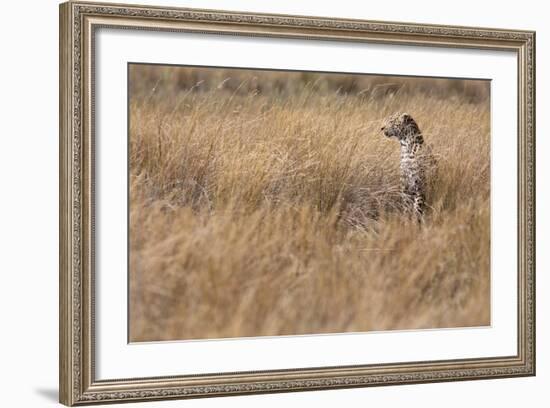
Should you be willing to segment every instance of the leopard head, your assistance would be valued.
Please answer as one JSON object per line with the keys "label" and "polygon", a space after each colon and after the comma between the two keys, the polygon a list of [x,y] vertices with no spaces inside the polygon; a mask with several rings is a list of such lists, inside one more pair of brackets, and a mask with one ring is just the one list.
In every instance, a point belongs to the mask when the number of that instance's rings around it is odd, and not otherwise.
{"label": "leopard head", "polygon": [[419,134],[420,132],[419,128],[415,120],[407,113],[395,113],[387,118],[383,123],[381,129],[385,136],[390,138],[394,137],[401,141],[401,140],[405,140],[412,136]]}

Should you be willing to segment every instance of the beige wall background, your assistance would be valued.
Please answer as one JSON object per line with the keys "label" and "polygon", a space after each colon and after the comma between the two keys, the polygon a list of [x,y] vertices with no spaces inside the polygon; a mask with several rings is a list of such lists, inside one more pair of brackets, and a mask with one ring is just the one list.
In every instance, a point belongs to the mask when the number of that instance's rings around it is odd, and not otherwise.
{"label": "beige wall background", "polygon": [[[0,319],[0,373],[4,390],[0,398],[2,406],[25,406],[32,407],[55,406],[57,399],[57,321],[58,180],[58,13],[56,0],[29,0],[24,2],[5,2],[2,8],[0,82]],[[545,2],[533,0],[519,2],[466,0],[454,2],[391,0],[378,2],[291,0],[264,2],[249,0],[153,0],[147,1],[129,1],[137,3],[248,11],[478,26],[537,30],[537,109],[538,115],[537,168],[538,246],[537,309],[538,376],[534,378],[510,379],[269,395],[139,404],[143,407],[215,407],[346,406],[355,407],[374,406],[441,407],[490,406],[509,407],[522,406],[545,407],[550,381],[550,325],[546,314],[550,307],[550,254],[544,249],[550,245],[550,213],[543,210],[550,207],[550,188],[545,176],[550,173],[550,161],[544,158],[550,151],[550,125],[543,114],[550,110],[550,79],[542,73],[550,72],[550,30]]]}

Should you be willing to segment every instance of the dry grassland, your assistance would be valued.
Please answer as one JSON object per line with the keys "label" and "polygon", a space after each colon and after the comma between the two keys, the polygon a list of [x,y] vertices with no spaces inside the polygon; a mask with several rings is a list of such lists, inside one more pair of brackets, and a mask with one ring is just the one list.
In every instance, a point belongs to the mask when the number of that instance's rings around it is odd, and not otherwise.
{"label": "dry grassland", "polygon": [[[143,341],[475,326],[490,324],[490,112],[488,82],[235,70],[228,70],[132,65],[130,69],[130,137],[129,150],[130,184],[130,341]],[[421,227],[403,215],[399,181],[399,145],[379,132],[382,119],[397,111],[406,111],[415,118],[438,159],[438,173],[428,197],[430,208]]]}

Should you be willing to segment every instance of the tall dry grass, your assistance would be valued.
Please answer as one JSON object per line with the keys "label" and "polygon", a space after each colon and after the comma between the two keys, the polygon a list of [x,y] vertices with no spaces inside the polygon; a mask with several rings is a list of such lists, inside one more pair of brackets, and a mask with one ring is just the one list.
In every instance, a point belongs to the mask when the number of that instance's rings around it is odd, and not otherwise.
{"label": "tall dry grass", "polygon": [[[130,339],[140,341],[472,326],[490,324],[490,117],[488,84],[484,82],[278,72],[244,71],[131,65],[130,76]],[[431,207],[422,226],[403,215],[399,181],[399,145],[379,133],[381,120],[395,111],[407,111],[416,119],[438,159],[438,172],[428,199]]]}

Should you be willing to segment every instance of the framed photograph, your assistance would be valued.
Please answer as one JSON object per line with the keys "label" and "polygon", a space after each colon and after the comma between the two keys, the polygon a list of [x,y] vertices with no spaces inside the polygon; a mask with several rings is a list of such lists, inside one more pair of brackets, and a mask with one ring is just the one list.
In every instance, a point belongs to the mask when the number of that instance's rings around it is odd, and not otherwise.
{"label": "framed photograph", "polygon": [[60,5],[60,401],[67,405],[166,399],[525,376],[535,375],[535,32],[524,31],[141,6],[70,2]]}

